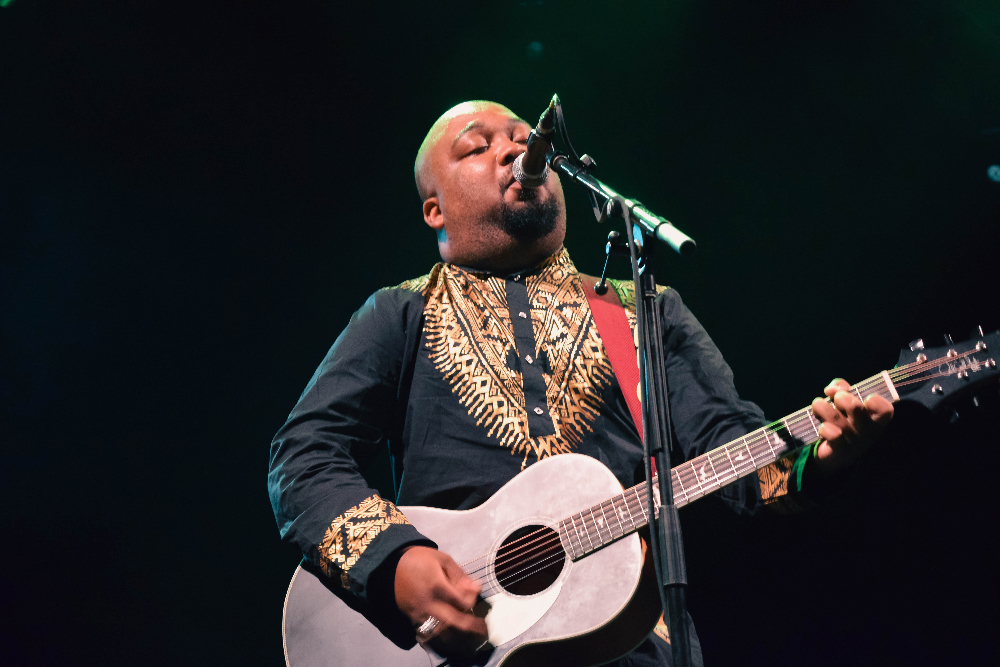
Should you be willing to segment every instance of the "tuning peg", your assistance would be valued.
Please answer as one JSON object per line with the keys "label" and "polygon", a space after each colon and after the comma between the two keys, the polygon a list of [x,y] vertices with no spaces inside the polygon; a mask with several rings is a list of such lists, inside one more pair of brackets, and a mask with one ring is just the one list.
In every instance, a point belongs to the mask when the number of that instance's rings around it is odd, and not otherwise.
{"label": "tuning peg", "polygon": [[970,337],[974,338],[978,337],[981,338],[985,336],[982,326],[974,327]]}
{"label": "tuning peg", "polygon": [[944,334],[944,340],[946,345],[954,345],[954,342],[951,335],[949,334]]}
{"label": "tuning peg", "polygon": [[921,350],[925,348],[924,343],[922,339],[916,339],[909,344],[909,349],[912,351]]}
{"label": "tuning peg", "polygon": [[952,408],[949,420],[950,425],[956,423],[960,419],[960,415],[956,409]]}

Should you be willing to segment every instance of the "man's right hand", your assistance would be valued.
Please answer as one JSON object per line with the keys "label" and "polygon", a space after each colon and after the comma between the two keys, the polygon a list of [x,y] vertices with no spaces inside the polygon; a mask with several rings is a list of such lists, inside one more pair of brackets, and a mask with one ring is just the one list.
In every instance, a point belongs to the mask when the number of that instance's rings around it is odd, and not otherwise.
{"label": "man's right hand", "polygon": [[440,621],[428,634],[418,636],[419,642],[429,644],[434,651],[444,656],[472,654],[487,641],[487,629],[484,619],[474,616],[472,611],[482,587],[466,575],[450,556],[432,548],[420,546],[406,548],[397,565],[394,582],[396,604],[417,629],[431,616]]}

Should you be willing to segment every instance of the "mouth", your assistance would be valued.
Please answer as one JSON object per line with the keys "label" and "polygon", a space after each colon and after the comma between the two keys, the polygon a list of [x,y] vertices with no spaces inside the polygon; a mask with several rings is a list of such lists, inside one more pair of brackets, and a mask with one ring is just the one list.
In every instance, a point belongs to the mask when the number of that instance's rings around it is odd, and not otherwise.
{"label": "mouth", "polygon": [[533,200],[537,198],[539,194],[540,187],[534,188],[525,188],[511,175],[506,181],[502,183],[502,194],[505,194],[507,190],[513,189],[517,200],[522,201]]}

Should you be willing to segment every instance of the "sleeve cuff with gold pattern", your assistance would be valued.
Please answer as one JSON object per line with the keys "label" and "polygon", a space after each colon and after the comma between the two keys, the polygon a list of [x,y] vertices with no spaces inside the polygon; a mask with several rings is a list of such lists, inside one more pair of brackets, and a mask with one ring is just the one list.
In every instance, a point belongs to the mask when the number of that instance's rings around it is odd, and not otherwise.
{"label": "sleeve cuff with gold pattern", "polygon": [[794,457],[781,459],[757,471],[761,499],[764,505],[780,513],[796,513],[813,508],[834,494],[844,486],[854,467],[828,476],[818,477],[814,474],[810,474],[811,464],[815,456],[815,450],[819,442],[801,448]]}
{"label": "sleeve cuff with gold pattern", "polygon": [[322,541],[317,547],[318,564],[323,573],[354,594],[364,596],[367,590],[368,576],[390,555],[402,546],[412,544],[437,545],[419,533],[393,503],[373,494],[334,519],[326,531]]}

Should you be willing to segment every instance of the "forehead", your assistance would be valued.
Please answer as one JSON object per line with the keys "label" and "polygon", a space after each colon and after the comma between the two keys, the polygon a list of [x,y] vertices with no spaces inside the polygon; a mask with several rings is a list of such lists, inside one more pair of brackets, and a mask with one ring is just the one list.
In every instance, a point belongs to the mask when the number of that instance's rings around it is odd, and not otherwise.
{"label": "forehead", "polygon": [[490,130],[506,129],[513,125],[526,125],[526,123],[510,111],[503,108],[493,108],[460,115],[451,118],[441,138],[454,141],[471,130],[477,129]]}
{"label": "forehead", "polygon": [[469,125],[479,119],[485,126],[497,129],[499,125],[505,128],[511,123],[523,123],[519,117],[506,107],[497,103],[488,101],[469,101],[454,106],[437,119],[428,132],[420,146],[414,164],[414,173],[418,190],[422,197],[426,194],[424,189],[429,172],[434,170],[433,165],[442,161],[454,143],[463,132],[475,129],[475,125]]}
{"label": "forehead", "polygon": [[435,143],[442,154],[457,145],[460,139],[465,136],[474,136],[479,133],[506,132],[514,126],[527,124],[510,111],[501,107],[457,115],[449,119],[447,125]]}
{"label": "forehead", "polygon": [[492,102],[465,102],[454,107],[440,117],[434,125],[425,140],[421,153],[429,149],[448,148],[461,136],[467,132],[479,128],[494,130],[507,127],[512,124],[525,123],[519,117],[506,107]]}

